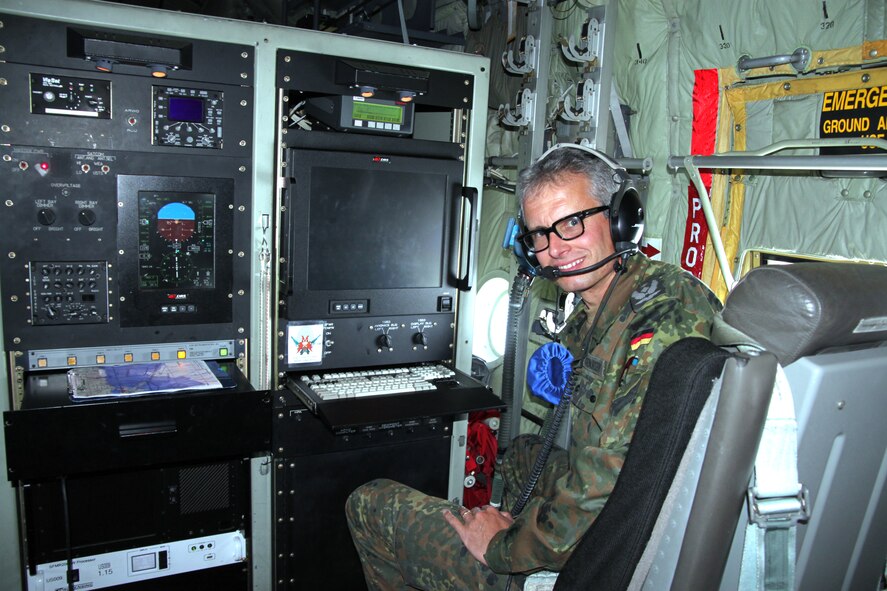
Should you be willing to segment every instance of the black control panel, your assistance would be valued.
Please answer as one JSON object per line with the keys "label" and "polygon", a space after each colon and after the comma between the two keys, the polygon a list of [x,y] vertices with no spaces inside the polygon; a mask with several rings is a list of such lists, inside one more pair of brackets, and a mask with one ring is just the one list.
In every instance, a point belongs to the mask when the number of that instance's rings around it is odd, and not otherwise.
{"label": "black control panel", "polygon": [[111,83],[107,80],[57,75],[53,74],[33,73],[30,75],[31,93],[31,112],[36,114],[61,115],[107,119],[111,119]]}
{"label": "black control panel", "polygon": [[[270,399],[248,381],[252,247],[254,46],[96,28],[60,21],[4,14],[0,20],[0,221],[0,304],[5,372],[10,378],[10,410],[3,413],[7,478],[18,488],[23,580],[27,589],[57,588],[67,580],[76,587],[193,588],[247,589],[252,566],[244,550],[251,534],[250,459],[270,450]],[[70,379],[86,374],[106,388],[94,398],[73,395]],[[204,360],[213,377],[201,391],[190,373],[193,360]],[[219,559],[226,539],[236,558]]]}
{"label": "black control panel", "polygon": [[107,264],[103,261],[43,261],[30,264],[31,304],[31,324],[35,326],[55,324],[88,324],[107,323],[109,318],[108,283]]}
{"label": "black control panel", "polygon": [[3,344],[18,370],[31,370],[30,359],[45,360],[37,369],[53,370],[114,359],[161,360],[182,350],[235,359],[247,359],[250,282],[254,48],[235,44],[84,28],[57,21],[4,15],[0,41],[5,50],[0,69],[0,123],[4,136],[0,151],[0,187],[3,229],[0,233],[0,288],[2,292]]}

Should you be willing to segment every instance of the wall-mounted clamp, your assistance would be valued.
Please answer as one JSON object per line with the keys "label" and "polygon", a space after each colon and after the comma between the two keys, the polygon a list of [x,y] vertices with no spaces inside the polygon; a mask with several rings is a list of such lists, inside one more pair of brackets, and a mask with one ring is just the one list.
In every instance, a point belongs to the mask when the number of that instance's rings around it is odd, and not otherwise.
{"label": "wall-mounted clamp", "polygon": [[500,105],[499,112],[499,119],[506,125],[514,127],[531,127],[536,94],[527,88],[525,88],[516,96],[516,104],[513,112],[510,103],[506,103],[504,106]]}
{"label": "wall-mounted clamp", "polygon": [[587,122],[592,120],[596,110],[593,103],[595,98],[595,84],[593,80],[588,79],[580,82],[577,87],[576,100],[576,105],[575,110],[571,104],[570,96],[565,96],[563,100],[563,108],[560,116],[567,121],[582,122]]}
{"label": "wall-mounted clamp", "polygon": [[579,63],[592,62],[598,60],[601,35],[601,24],[596,18],[589,18],[583,24],[580,31],[579,41],[575,42],[575,38],[572,34],[566,42],[561,41],[561,48],[563,53],[568,60]]}
{"label": "wall-mounted clamp", "polygon": [[510,49],[502,54],[502,62],[505,69],[510,73],[522,75],[532,72],[535,68],[537,51],[536,50],[536,39],[531,35],[522,38],[518,45],[516,57],[513,49]]}

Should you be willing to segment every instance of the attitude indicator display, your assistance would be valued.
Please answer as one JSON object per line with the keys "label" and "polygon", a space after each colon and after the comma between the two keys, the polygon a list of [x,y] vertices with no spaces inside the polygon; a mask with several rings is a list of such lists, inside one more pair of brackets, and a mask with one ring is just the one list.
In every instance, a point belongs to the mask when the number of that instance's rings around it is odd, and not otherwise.
{"label": "attitude indicator display", "polygon": [[207,193],[153,192],[139,192],[138,209],[139,289],[179,289],[196,288],[211,289],[215,287],[215,195]]}

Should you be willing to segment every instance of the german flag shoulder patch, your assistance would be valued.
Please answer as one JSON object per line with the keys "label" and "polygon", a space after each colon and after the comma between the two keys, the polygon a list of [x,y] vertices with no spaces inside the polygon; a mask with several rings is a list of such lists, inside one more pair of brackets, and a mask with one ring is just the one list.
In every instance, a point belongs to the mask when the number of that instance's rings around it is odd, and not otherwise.
{"label": "german flag shoulder patch", "polygon": [[636,350],[640,347],[647,344],[652,340],[654,335],[654,330],[644,330],[631,337],[630,342],[630,346],[632,351]]}

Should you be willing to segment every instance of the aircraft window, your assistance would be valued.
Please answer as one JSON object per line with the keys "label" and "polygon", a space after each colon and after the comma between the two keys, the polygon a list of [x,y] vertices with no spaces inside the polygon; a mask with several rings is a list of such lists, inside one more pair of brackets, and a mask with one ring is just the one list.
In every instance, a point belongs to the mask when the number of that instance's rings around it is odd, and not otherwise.
{"label": "aircraft window", "polygon": [[473,355],[478,356],[488,363],[495,361],[501,358],[504,353],[507,328],[509,283],[505,278],[495,277],[484,283],[478,291],[475,302]]}

